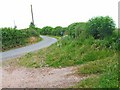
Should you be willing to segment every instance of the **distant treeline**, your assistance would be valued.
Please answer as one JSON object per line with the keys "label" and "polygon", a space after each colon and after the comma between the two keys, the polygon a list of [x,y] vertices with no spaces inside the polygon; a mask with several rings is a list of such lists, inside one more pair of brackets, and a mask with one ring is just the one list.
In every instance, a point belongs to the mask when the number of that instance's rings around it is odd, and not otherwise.
{"label": "distant treeline", "polygon": [[43,29],[38,28],[38,32],[43,35],[49,35],[60,36],[67,35],[72,38],[74,39],[75,38],[83,37],[87,39],[87,38],[92,36],[94,39],[98,39],[99,40],[100,38],[101,43],[102,41],[103,46],[107,47],[111,47],[115,49],[118,49],[120,46],[120,42],[118,36],[118,29],[117,29],[113,19],[111,17],[107,16],[97,16],[99,17],[94,17],[90,19],[86,22],[78,22],[70,24],[68,27],[64,27],[58,26],[54,28],[50,26],[46,26],[42,28]]}
{"label": "distant treeline", "polygon": [[[86,22],[77,22],[72,24],[71,23],[68,27],[64,27],[58,26],[54,28],[50,26],[46,26],[42,28],[36,28],[38,32],[42,35],[50,35],[57,36],[70,35],[74,37],[75,37],[76,32],[78,35],[78,31],[81,30],[85,30],[86,26]],[[76,29],[76,30],[75,31],[75,29]]]}
{"label": "distant treeline", "polygon": [[116,29],[115,25],[116,26],[112,18],[108,16],[102,17],[104,16],[98,16],[100,17],[96,17],[92,18],[86,22],[78,22],[70,24],[68,27],[64,27],[58,26],[54,28],[50,26],[46,26],[40,29],[41,28],[38,28],[38,32],[43,35],[48,35],[61,36],[66,35],[66,34],[74,38],[79,36],[80,34],[83,30],[87,32],[88,34],[93,36],[95,39],[99,39],[99,38],[101,39],[107,36],[113,35],[112,34],[112,32]]}

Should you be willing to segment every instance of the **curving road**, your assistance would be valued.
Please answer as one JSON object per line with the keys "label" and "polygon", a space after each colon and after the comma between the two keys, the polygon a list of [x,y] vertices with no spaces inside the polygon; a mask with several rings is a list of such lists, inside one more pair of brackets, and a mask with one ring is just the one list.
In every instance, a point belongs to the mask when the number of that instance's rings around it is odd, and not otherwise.
{"label": "curving road", "polygon": [[0,60],[5,60],[10,58],[14,58],[18,56],[20,56],[26,53],[34,51],[40,49],[44,48],[51,45],[52,44],[58,41],[57,40],[57,39],[51,37],[45,36],[40,36],[43,40],[35,44],[34,44],[20,48],[14,49],[4,52],[0,52],[0,56],[1,56]]}

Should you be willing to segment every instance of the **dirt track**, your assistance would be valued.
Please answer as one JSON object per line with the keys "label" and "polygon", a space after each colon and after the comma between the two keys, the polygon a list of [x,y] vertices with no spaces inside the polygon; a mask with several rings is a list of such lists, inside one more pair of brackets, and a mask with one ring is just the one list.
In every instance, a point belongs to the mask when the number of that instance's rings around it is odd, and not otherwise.
{"label": "dirt track", "polygon": [[66,88],[71,86],[78,82],[79,80],[84,79],[84,78],[74,74],[74,73],[76,70],[76,68],[75,67],[59,68],[60,69],[49,68],[47,67],[34,69],[32,68],[22,68],[24,67],[19,68],[5,67],[2,72],[2,70],[1,70],[3,75],[2,76],[2,87],[5,88],[28,88],[26,87],[31,88]]}

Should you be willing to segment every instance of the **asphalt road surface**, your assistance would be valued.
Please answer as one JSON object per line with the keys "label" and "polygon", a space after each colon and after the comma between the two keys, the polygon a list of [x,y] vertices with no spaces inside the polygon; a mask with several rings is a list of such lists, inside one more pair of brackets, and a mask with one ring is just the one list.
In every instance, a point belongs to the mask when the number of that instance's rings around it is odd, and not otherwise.
{"label": "asphalt road surface", "polygon": [[40,36],[43,40],[35,44],[30,45],[23,47],[15,49],[9,50],[10,51],[0,52],[0,60],[4,60],[17,57],[23,55],[23,54],[38,50],[49,46],[54,43],[57,42],[57,39],[51,37],[45,36]]}

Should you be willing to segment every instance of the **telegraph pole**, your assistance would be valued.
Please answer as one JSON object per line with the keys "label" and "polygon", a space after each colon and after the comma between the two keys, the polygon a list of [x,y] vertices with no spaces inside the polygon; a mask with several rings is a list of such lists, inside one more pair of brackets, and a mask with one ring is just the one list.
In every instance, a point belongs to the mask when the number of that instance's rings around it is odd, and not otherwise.
{"label": "telegraph pole", "polygon": [[15,23],[15,19],[14,21],[14,26],[15,30],[17,27]]}
{"label": "telegraph pole", "polygon": [[33,12],[32,6],[31,4],[31,9],[32,21],[33,26],[34,25],[34,21]]}

